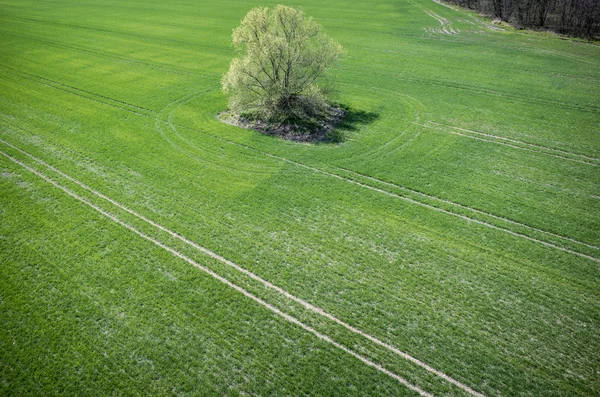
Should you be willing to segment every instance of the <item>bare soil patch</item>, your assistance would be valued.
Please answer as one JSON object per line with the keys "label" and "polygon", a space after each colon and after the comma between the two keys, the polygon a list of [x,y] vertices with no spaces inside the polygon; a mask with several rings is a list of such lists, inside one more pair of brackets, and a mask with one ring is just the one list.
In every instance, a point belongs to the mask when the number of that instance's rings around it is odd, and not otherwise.
{"label": "bare soil patch", "polygon": [[312,143],[321,142],[338,142],[339,138],[337,134],[332,134],[336,126],[340,124],[348,112],[345,108],[331,105],[325,112],[321,118],[306,123],[286,122],[282,123],[248,118],[242,115],[226,111],[220,113],[216,116],[222,122],[248,129],[256,130],[266,135],[275,136],[284,139],[299,142],[308,142]]}

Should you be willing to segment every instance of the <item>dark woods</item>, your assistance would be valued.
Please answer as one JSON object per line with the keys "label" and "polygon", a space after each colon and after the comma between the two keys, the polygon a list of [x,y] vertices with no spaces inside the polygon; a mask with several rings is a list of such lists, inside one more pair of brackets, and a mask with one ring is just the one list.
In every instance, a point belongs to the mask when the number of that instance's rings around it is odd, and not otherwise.
{"label": "dark woods", "polygon": [[600,38],[600,0],[446,0],[453,3],[481,12],[510,23],[517,27],[543,28],[555,31],[559,33],[588,38]]}

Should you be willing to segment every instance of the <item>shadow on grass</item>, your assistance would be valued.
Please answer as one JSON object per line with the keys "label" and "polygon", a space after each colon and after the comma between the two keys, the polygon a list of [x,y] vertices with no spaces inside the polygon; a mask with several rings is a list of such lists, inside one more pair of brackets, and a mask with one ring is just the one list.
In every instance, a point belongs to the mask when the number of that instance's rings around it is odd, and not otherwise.
{"label": "shadow on grass", "polygon": [[347,139],[346,132],[355,131],[359,129],[359,126],[367,125],[376,121],[379,117],[378,113],[355,109],[349,107],[341,104],[336,104],[336,106],[344,110],[344,117],[336,123],[335,127],[324,136],[319,143],[330,143],[338,144],[343,142]]}
{"label": "shadow on grass", "polygon": [[221,112],[215,117],[222,122],[239,127],[256,131],[270,137],[299,142],[318,144],[340,144],[347,140],[347,133],[358,130],[360,126],[369,124],[380,118],[378,113],[354,109],[342,104],[337,103],[330,106],[328,110],[329,115],[320,122],[316,120],[303,121],[298,120],[280,124],[272,122],[267,122],[238,115],[228,111]]}

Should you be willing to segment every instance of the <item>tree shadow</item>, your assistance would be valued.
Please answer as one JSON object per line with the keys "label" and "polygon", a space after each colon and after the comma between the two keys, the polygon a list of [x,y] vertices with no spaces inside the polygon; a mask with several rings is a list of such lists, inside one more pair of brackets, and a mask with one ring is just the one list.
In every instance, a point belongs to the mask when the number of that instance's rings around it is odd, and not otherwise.
{"label": "tree shadow", "polygon": [[344,115],[335,125],[333,129],[326,134],[321,141],[321,143],[331,143],[338,144],[346,141],[348,132],[357,131],[360,126],[371,124],[379,118],[379,113],[350,108],[347,105],[337,104],[335,106],[344,110]]}
{"label": "tree shadow", "polygon": [[286,123],[277,123],[248,118],[226,111],[220,113],[215,117],[222,122],[243,128],[253,130],[270,137],[304,143],[321,144],[339,144],[347,141],[348,133],[359,130],[360,126],[372,123],[380,117],[378,113],[355,109],[343,104],[336,103],[331,105],[327,111],[328,115],[320,120],[316,119],[304,120],[296,120]]}

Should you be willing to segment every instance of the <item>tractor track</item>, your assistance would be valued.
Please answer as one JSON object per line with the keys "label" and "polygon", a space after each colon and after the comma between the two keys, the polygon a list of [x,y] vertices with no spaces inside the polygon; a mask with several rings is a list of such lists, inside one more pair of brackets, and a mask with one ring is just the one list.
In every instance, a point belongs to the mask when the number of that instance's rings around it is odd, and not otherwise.
{"label": "tractor track", "polygon": [[[248,145],[229,140],[220,136],[211,134],[194,128],[171,122],[172,126],[185,129],[206,135],[223,142],[232,145],[310,170],[314,172],[329,176],[366,189],[383,194],[442,213],[449,215],[493,229],[552,248],[600,263],[599,258],[550,242],[546,241],[482,220],[445,209],[425,202],[364,183],[320,168],[295,161],[285,157],[266,152]],[[51,87],[58,88],[86,99],[118,108],[139,115],[147,117],[153,117],[156,122],[163,111],[159,112],[122,101],[99,95],[34,75],[29,74],[31,80],[35,77],[43,79],[40,84],[55,84],[59,86],[48,85]],[[484,212],[480,210],[433,196],[429,196],[439,201],[447,201],[458,207],[466,208],[474,212],[481,212],[498,219],[535,231],[584,246],[595,249],[599,248],[578,240],[562,236],[499,216]],[[83,94],[98,96],[100,99],[90,98]],[[422,193],[412,189],[413,193],[422,194]],[[388,186],[390,182],[380,181]],[[374,181],[377,178],[369,177]],[[23,72],[15,72],[16,75]],[[188,100],[194,99],[191,96]]]}

